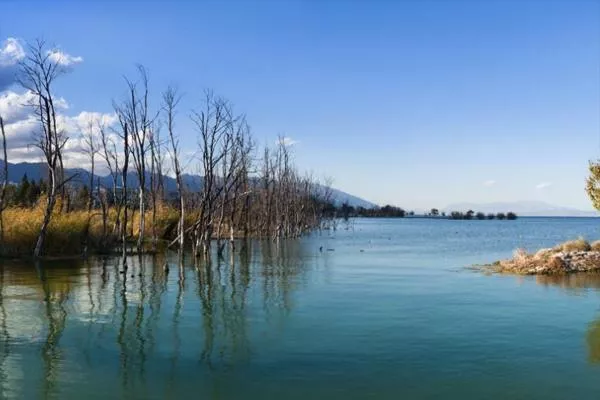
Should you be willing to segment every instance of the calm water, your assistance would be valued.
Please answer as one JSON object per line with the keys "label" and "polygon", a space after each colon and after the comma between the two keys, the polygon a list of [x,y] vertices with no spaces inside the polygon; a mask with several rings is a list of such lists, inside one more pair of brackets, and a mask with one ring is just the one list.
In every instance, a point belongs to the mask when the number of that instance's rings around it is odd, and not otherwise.
{"label": "calm water", "polygon": [[514,221],[357,220],[346,229],[279,245],[257,242],[246,252],[196,267],[187,259],[183,268],[178,267],[177,256],[132,258],[127,275],[119,274],[119,259],[103,259],[38,266],[6,262],[0,266],[0,398],[15,399],[197,398],[216,399],[315,398],[450,399],[597,399],[600,395],[600,276],[582,275],[567,278],[488,276],[463,267],[510,256],[515,247],[539,248],[581,235],[597,239],[600,219],[526,219]]}

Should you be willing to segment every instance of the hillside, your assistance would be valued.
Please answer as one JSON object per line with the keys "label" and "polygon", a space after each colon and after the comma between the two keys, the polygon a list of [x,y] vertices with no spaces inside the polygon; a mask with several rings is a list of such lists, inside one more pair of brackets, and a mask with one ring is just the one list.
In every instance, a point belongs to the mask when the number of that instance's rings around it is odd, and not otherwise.
{"label": "hillside", "polygon": [[[9,182],[19,182],[25,174],[30,179],[38,181],[46,176],[46,169],[44,163],[18,163],[14,164],[9,162]],[[376,207],[375,204],[363,199],[337,189],[333,188],[333,199],[338,204],[346,202],[354,207],[362,207],[369,208]],[[78,168],[65,169],[67,176],[78,175],[73,181],[80,184],[88,184],[90,177],[90,173],[86,170]],[[197,190],[202,187],[203,181],[203,177],[198,175],[184,174],[183,179],[186,186],[191,190]],[[165,176],[165,187],[168,192],[176,191],[176,182],[174,178]],[[96,175],[96,179],[99,179],[102,186],[108,187],[112,186],[112,179],[110,175]],[[139,183],[137,176],[134,172],[128,173],[128,182],[132,187],[136,187]],[[0,166],[3,166],[3,161],[0,159]],[[149,173],[147,179],[149,182]]]}

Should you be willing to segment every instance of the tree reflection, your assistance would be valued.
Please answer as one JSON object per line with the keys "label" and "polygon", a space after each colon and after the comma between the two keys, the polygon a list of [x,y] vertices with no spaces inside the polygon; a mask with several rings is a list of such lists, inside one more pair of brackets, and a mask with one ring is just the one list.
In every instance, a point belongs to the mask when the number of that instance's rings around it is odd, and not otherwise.
{"label": "tree reflection", "polygon": [[9,346],[10,342],[10,337],[7,326],[7,315],[4,297],[5,287],[5,270],[3,265],[0,265],[0,398],[8,398],[7,394],[8,390],[6,386],[8,382],[8,378],[7,368],[8,370],[7,362],[10,355],[10,350]]}
{"label": "tree reflection", "polygon": [[[266,241],[226,248],[220,258],[216,253],[210,258],[197,258],[181,252],[144,257],[128,256],[126,271],[122,267],[124,261],[117,257],[109,257],[49,265],[42,262],[35,265],[14,265],[15,274],[7,276],[6,269],[0,269],[0,398],[4,397],[12,378],[7,376],[7,362],[12,344],[29,334],[20,327],[19,313],[24,307],[35,320],[24,323],[39,323],[42,337],[30,341],[41,352],[34,367],[30,358],[17,368],[40,370],[40,375],[27,374],[24,382],[40,378],[42,397],[59,397],[65,388],[86,387],[92,383],[72,377],[103,373],[116,374],[100,378],[103,384],[125,397],[148,397],[149,391],[162,387],[166,396],[175,397],[180,393],[183,376],[190,373],[190,366],[215,375],[200,375],[213,384],[220,374],[250,365],[254,347],[269,345],[264,340],[265,333],[271,339],[279,335],[294,305],[294,291],[301,287],[309,267],[302,247],[287,241],[276,243]],[[7,303],[6,294],[9,288],[18,300]],[[105,366],[112,364],[118,368],[104,371]],[[13,357],[10,362],[21,359]]]}
{"label": "tree reflection", "polygon": [[[580,293],[590,289],[600,289],[600,274],[596,273],[574,273],[576,274],[556,275],[539,275],[535,277],[536,283],[545,286],[553,286],[558,287],[564,290],[568,293]],[[600,317],[589,323],[587,328],[586,337],[585,336],[588,352],[588,361],[595,364],[600,363]]]}
{"label": "tree reflection", "polygon": [[588,327],[586,338],[588,349],[588,358],[589,362],[594,363],[600,363],[600,318],[598,320],[591,322]]}
{"label": "tree reflection", "polygon": [[68,297],[70,289],[70,281],[67,279],[59,279],[53,280],[49,270],[41,266],[38,261],[36,265],[44,295],[45,312],[47,323],[47,334],[46,339],[42,348],[42,358],[44,362],[44,397],[49,398],[54,397],[58,390],[57,383],[62,355],[59,343],[65,328],[67,313],[65,309],[64,304]]}

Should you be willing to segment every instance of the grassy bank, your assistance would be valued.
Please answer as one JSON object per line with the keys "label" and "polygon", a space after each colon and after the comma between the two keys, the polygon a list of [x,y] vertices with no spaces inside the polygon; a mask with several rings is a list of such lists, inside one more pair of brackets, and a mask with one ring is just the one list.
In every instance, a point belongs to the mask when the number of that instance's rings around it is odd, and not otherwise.
{"label": "grassy bank", "polygon": [[[83,210],[78,210],[67,212],[54,211],[48,230],[46,242],[46,257],[65,257],[81,255],[87,252],[98,253],[111,252],[120,240],[118,232],[113,232],[117,214],[116,208],[112,208],[107,211],[106,225],[103,221],[102,213],[98,210],[94,210],[90,213]],[[3,235],[0,245],[0,255],[7,257],[17,257],[30,256],[35,245],[44,216],[44,202],[40,201],[36,206],[30,208],[16,207],[8,207],[2,214],[3,227]],[[166,240],[172,238],[174,234],[174,228],[178,220],[178,210],[164,206],[157,208],[155,224],[152,223],[152,211],[146,212],[146,222],[145,237],[151,240],[154,231],[158,240]],[[139,213],[130,213],[128,220],[128,235],[132,241],[137,240],[139,233]],[[58,203],[54,210],[60,210],[62,206]]]}

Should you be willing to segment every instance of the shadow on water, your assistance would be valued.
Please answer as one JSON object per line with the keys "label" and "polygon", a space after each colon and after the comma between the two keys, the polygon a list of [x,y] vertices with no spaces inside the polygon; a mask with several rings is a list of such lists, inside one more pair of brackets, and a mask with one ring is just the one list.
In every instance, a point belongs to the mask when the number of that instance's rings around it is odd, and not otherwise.
{"label": "shadow on water", "polygon": [[[77,391],[94,387],[117,397],[166,397],[180,395],[182,386],[197,385],[217,398],[222,390],[211,377],[248,367],[255,351],[253,347],[265,331],[271,336],[282,330],[294,306],[294,294],[299,291],[313,267],[314,261],[300,242],[282,242],[256,241],[206,260],[197,260],[182,252],[156,256],[129,257],[127,270],[123,270],[121,258],[99,258],[81,261],[30,264],[3,260],[0,264],[0,398],[23,398],[32,396],[46,398],[76,398]],[[35,355],[28,350],[39,349]],[[192,375],[202,377],[188,379]]]}

